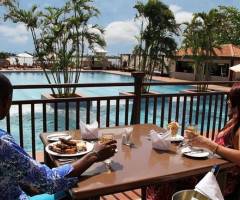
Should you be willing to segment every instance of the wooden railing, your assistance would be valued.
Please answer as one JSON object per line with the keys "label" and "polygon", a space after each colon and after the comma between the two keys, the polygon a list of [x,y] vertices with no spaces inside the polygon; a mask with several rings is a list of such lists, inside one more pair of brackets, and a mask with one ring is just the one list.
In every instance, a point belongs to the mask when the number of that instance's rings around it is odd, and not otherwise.
{"label": "wooden railing", "polygon": [[[13,101],[12,113],[14,109],[14,114],[9,114],[6,119],[6,128],[8,132],[12,133],[22,147],[31,152],[35,159],[36,151],[42,148],[38,136],[42,132],[48,132],[61,130],[78,129],[80,120],[89,123],[97,119],[100,127],[105,127],[134,124],[139,123],[151,123],[156,124],[162,127],[166,127],[167,123],[174,120],[179,122],[181,126],[181,134],[183,134],[184,128],[188,123],[198,124],[200,133],[213,139],[215,133],[223,127],[227,120],[227,114],[228,110],[226,102],[227,96],[227,92],[182,93],[170,94],[141,94],[141,85],[195,85],[202,84],[202,82],[194,82],[166,83],[158,82],[142,84],[142,74],[134,74],[135,78],[135,83],[115,83],[93,84],[75,84],[53,85],[22,85],[14,86],[14,90],[25,89],[51,88],[64,87],[95,87],[134,86],[135,90],[132,95],[126,95],[102,97],[93,97],[46,100],[41,99],[35,100],[21,100]],[[232,82],[208,82],[208,84],[232,84]]]}

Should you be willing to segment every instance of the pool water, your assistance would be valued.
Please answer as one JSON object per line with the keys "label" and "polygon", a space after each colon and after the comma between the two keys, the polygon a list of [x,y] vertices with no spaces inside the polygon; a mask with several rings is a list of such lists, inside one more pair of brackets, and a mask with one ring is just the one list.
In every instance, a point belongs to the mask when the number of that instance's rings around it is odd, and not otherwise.
{"label": "pool water", "polygon": [[[103,72],[81,72],[80,79],[79,83],[117,83],[132,82],[134,81],[133,77],[124,75],[120,75]],[[6,72],[5,75],[9,78],[13,85],[37,84],[48,84],[47,80],[43,72]],[[77,91],[82,93],[88,96],[110,96],[119,95],[120,92],[125,92],[127,91],[132,92],[134,87],[99,87],[97,88],[78,88]],[[13,96],[13,100],[22,100],[37,99],[41,98],[41,93],[51,93],[50,89],[30,89],[25,90],[15,90]],[[176,93],[182,90],[191,89],[191,86],[152,86],[150,90],[162,93]]]}

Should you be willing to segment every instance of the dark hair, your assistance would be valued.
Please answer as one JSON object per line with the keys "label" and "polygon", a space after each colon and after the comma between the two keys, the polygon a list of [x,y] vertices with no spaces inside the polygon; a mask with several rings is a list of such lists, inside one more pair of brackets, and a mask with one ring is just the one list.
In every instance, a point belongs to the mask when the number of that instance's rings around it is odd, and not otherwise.
{"label": "dark hair", "polygon": [[229,93],[229,99],[231,103],[231,106],[234,108],[240,108],[240,82],[236,83],[232,86],[232,87]]}
{"label": "dark hair", "polygon": [[12,85],[8,78],[4,75],[1,72],[0,75],[0,102],[6,99],[7,98],[11,97],[12,93],[13,90]]}
{"label": "dark hair", "polygon": [[228,132],[226,128],[226,135],[230,136],[224,139],[229,140],[225,142],[232,143],[230,144],[232,147],[234,137],[238,129],[239,127],[240,129],[240,82],[237,83],[235,83],[230,90],[229,95],[229,99],[232,108],[237,110],[237,114],[236,118],[234,118],[231,124],[231,128],[228,129]]}

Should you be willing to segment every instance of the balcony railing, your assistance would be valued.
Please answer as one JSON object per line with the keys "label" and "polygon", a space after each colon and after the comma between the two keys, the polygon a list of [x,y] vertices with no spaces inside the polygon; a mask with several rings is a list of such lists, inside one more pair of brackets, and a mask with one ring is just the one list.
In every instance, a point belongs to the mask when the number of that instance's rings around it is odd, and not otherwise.
{"label": "balcony railing", "polygon": [[[14,86],[14,90],[27,89],[52,88],[63,87],[99,87],[130,86],[135,87],[133,95],[128,95],[93,97],[83,97],[62,99],[46,100],[42,99],[34,100],[19,100],[13,101],[13,105],[10,113],[6,119],[6,128],[8,132],[12,133],[22,147],[31,153],[35,159],[37,150],[43,150],[38,136],[42,132],[48,132],[73,129],[79,129],[79,124],[80,120],[89,123],[97,119],[100,127],[107,127],[124,125],[128,125],[136,123],[152,123],[162,127],[166,127],[167,123],[174,120],[179,122],[181,126],[181,133],[183,136],[184,128],[188,123],[198,124],[200,133],[205,135],[213,139],[215,134],[223,127],[227,120],[227,116],[228,108],[226,102],[227,96],[227,92],[212,92],[190,93],[162,94],[141,94],[141,89],[142,85],[194,85],[203,84],[203,82],[193,82],[165,83],[161,82],[147,83],[142,84],[142,78],[139,74],[135,76],[135,83],[74,84],[52,85],[18,85]],[[232,84],[232,82],[208,82],[208,84]]]}

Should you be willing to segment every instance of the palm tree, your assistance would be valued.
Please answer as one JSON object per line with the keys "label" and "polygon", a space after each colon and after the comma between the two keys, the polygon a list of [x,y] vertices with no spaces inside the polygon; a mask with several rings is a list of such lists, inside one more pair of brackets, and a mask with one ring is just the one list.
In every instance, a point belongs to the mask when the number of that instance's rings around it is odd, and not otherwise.
{"label": "palm tree", "polygon": [[[137,2],[135,6],[137,12],[136,18],[142,20],[142,22],[139,39],[139,44],[135,48],[135,52],[141,53],[139,55],[140,59],[141,57],[140,64],[140,70],[145,72],[145,80],[150,81],[152,80],[152,76],[154,71],[156,67],[160,64],[164,67],[164,61],[163,56],[169,56],[173,55],[177,47],[177,45],[173,36],[178,34],[178,26],[175,20],[175,18],[171,10],[164,4],[158,0],[147,0],[149,1],[145,4],[141,2]],[[143,21],[146,22],[146,27],[143,26]],[[149,92],[149,87],[145,89]]]}
{"label": "palm tree", "polygon": [[[183,46],[186,50],[191,49],[193,56],[194,62],[194,72],[196,81],[208,81],[210,76],[210,68],[212,63],[212,59],[215,54],[214,48],[220,48],[217,39],[217,30],[219,19],[218,21],[217,10],[213,9],[207,13],[195,13],[191,23],[186,23],[187,26],[183,33],[184,38],[183,42]],[[207,85],[200,85],[198,89],[202,91],[207,89]]]}
{"label": "palm tree", "polygon": [[[91,18],[99,15],[99,11],[91,5],[92,0],[68,0],[62,8],[48,7],[40,12],[35,5],[29,10],[20,9],[18,2],[15,0],[4,4],[8,11],[4,19],[9,19],[16,23],[24,23],[31,32],[34,43],[36,54],[46,75],[49,84],[53,83],[57,84],[64,83],[78,83],[79,81],[83,60],[83,56],[86,48],[92,49],[95,45],[105,46],[105,42],[101,34],[103,33],[103,29],[97,25],[89,25],[89,21]],[[57,93],[52,89],[53,94],[60,97],[65,96],[74,96],[77,88],[57,88]],[[46,71],[48,67],[50,71],[51,79]],[[36,34],[36,30],[38,30],[39,34]]]}

